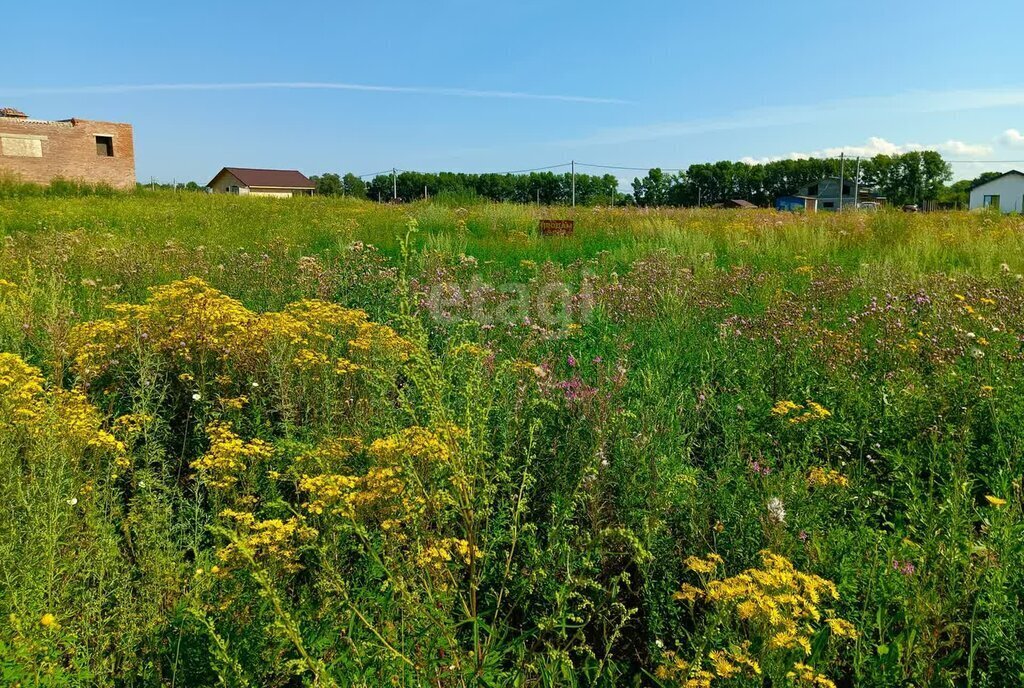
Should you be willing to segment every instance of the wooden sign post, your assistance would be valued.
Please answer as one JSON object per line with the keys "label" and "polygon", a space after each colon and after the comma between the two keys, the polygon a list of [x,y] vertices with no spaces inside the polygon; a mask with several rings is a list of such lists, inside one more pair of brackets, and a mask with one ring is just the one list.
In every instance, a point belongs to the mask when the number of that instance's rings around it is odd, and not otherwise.
{"label": "wooden sign post", "polygon": [[559,235],[571,236],[574,231],[574,220],[547,220],[543,219],[539,221],[539,231],[542,236]]}

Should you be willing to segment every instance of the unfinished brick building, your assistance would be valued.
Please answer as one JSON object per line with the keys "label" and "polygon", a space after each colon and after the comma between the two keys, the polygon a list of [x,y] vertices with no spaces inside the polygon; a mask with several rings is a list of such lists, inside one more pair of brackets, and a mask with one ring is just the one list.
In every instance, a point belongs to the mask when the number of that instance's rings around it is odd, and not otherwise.
{"label": "unfinished brick building", "polygon": [[33,119],[12,108],[0,108],[0,177],[9,176],[28,182],[47,184],[58,178],[97,184],[104,184],[123,189],[132,188],[136,185],[132,127],[128,124],[72,119],[56,121]]}

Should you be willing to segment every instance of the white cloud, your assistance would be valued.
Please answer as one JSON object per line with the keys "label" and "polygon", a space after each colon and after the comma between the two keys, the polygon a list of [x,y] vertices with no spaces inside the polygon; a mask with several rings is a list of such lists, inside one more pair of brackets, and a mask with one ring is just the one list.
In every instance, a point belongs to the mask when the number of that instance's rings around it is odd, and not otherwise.
{"label": "white cloud", "polygon": [[377,85],[336,82],[238,82],[234,83],[167,83],[25,88],[11,87],[0,87],[0,96],[16,97],[43,95],[96,94],[122,94],[140,92],[183,91],[287,90],[335,90],[413,94],[473,98],[519,99],[555,101],[600,104],[624,104],[629,101],[610,98],[555,94],[543,94],[509,91],[482,90],[442,87]]}
{"label": "white cloud", "polygon": [[941,152],[964,156],[984,157],[990,155],[993,151],[992,146],[984,144],[970,144],[956,140],[951,140],[928,148]]}
{"label": "white cloud", "polygon": [[1006,130],[1000,137],[1000,141],[1005,144],[1012,147],[1024,147],[1024,135],[1019,130],[1011,128]]}
{"label": "white cloud", "polygon": [[859,120],[871,115],[892,118],[915,114],[991,109],[1018,106],[1024,106],[1024,87],[1011,88],[938,91],[917,91],[894,95],[853,98],[800,105],[769,106],[743,110],[713,118],[695,119],[608,128],[581,139],[560,142],[568,146],[597,145],[611,145],[674,138],[705,133],[797,125],[855,117]]}
{"label": "white cloud", "polygon": [[745,163],[749,165],[765,164],[782,160],[797,160],[810,158],[814,156],[809,154],[796,152],[792,152],[786,155],[757,157],[751,156],[740,157],[739,162]]}
{"label": "white cloud", "polygon": [[880,137],[870,137],[865,144],[833,147],[806,152],[792,152],[785,155],[758,158],[748,157],[740,159],[749,164],[755,164],[787,159],[826,158],[835,158],[844,153],[847,157],[872,157],[879,154],[896,155],[914,151],[934,150],[946,154],[957,156],[968,156],[983,157],[992,154],[992,147],[984,144],[972,144],[956,140],[952,140],[931,144],[907,143],[897,144]]}

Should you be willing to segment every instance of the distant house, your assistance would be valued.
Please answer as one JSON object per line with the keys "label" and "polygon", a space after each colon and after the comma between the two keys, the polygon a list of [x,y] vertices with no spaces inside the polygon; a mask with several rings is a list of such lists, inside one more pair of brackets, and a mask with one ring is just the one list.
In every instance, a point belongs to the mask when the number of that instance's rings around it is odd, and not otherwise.
{"label": "distant house", "polygon": [[91,184],[103,184],[122,189],[134,188],[136,183],[132,126],[128,124],[80,119],[50,120],[32,118],[16,108],[4,107],[0,109],[0,177],[10,176],[29,183],[48,184],[57,179],[75,180]]}
{"label": "distant house", "polygon": [[817,198],[808,196],[793,195],[778,197],[774,203],[775,210],[786,211],[802,211],[812,213],[817,212]]}
{"label": "distant house", "polygon": [[982,183],[974,185],[970,190],[969,205],[971,210],[986,208],[1000,211],[1004,213],[1019,213],[1024,212],[1024,173],[1016,170],[1011,170],[999,176]]}
{"label": "distant house", "polygon": [[725,201],[721,204],[723,208],[730,209],[728,208],[741,209],[757,209],[756,205],[744,199],[730,199]]}
{"label": "distant house", "polygon": [[214,193],[276,197],[285,197],[307,195],[312,195],[316,185],[299,171],[230,167],[225,167],[207,184],[208,188]]}
{"label": "distant house", "polygon": [[826,177],[801,189],[797,195],[784,197],[790,199],[797,198],[812,199],[816,201],[814,211],[805,205],[805,209],[812,212],[819,210],[831,211],[843,208],[869,207],[876,208],[886,199],[876,193],[873,189],[864,185],[858,186],[853,179],[845,179],[841,181],[839,177]]}
{"label": "distant house", "polygon": [[846,179],[841,182],[839,177],[827,177],[803,188],[798,195],[817,199],[817,208],[823,210],[835,210],[842,206],[855,206],[854,189],[854,181]]}

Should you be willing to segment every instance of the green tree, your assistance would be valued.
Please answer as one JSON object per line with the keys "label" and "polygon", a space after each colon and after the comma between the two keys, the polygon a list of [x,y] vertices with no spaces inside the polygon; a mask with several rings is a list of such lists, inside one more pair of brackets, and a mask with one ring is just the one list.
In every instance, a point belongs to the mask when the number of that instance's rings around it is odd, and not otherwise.
{"label": "green tree", "polygon": [[952,168],[950,164],[943,160],[942,156],[936,151],[923,151],[919,153],[908,154],[916,156],[920,160],[921,174],[921,200],[932,200],[936,199],[946,183],[952,178]]}
{"label": "green tree", "polygon": [[346,173],[342,179],[342,185],[345,195],[351,197],[359,199],[367,199],[367,185],[363,180],[352,173]]}
{"label": "green tree", "polygon": [[637,206],[659,206],[664,205],[668,202],[672,181],[671,176],[666,174],[659,168],[652,168],[643,179],[634,178],[632,185]]}
{"label": "green tree", "polygon": [[935,151],[915,151],[904,154],[890,155],[877,155],[862,164],[863,181],[869,185],[874,187],[887,198],[891,205],[900,205],[938,199],[944,185],[952,176],[951,166]]}
{"label": "green tree", "polygon": [[323,175],[311,177],[311,181],[313,181],[316,187],[316,191],[317,195],[332,196],[342,195],[344,188],[340,176],[335,173],[324,173]]}
{"label": "green tree", "polygon": [[963,208],[969,206],[969,198],[970,190],[974,183],[972,180],[960,180],[950,185],[943,188],[938,194],[937,199],[941,206],[949,208]]}
{"label": "green tree", "polygon": [[1002,175],[1002,173],[989,171],[990,172],[984,172],[972,180],[960,180],[948,186],[944,186],[938,194],[937,199],[942,206],[949,208],[967,208],[969,205],[970,190],[975,186],[989,181]]}

